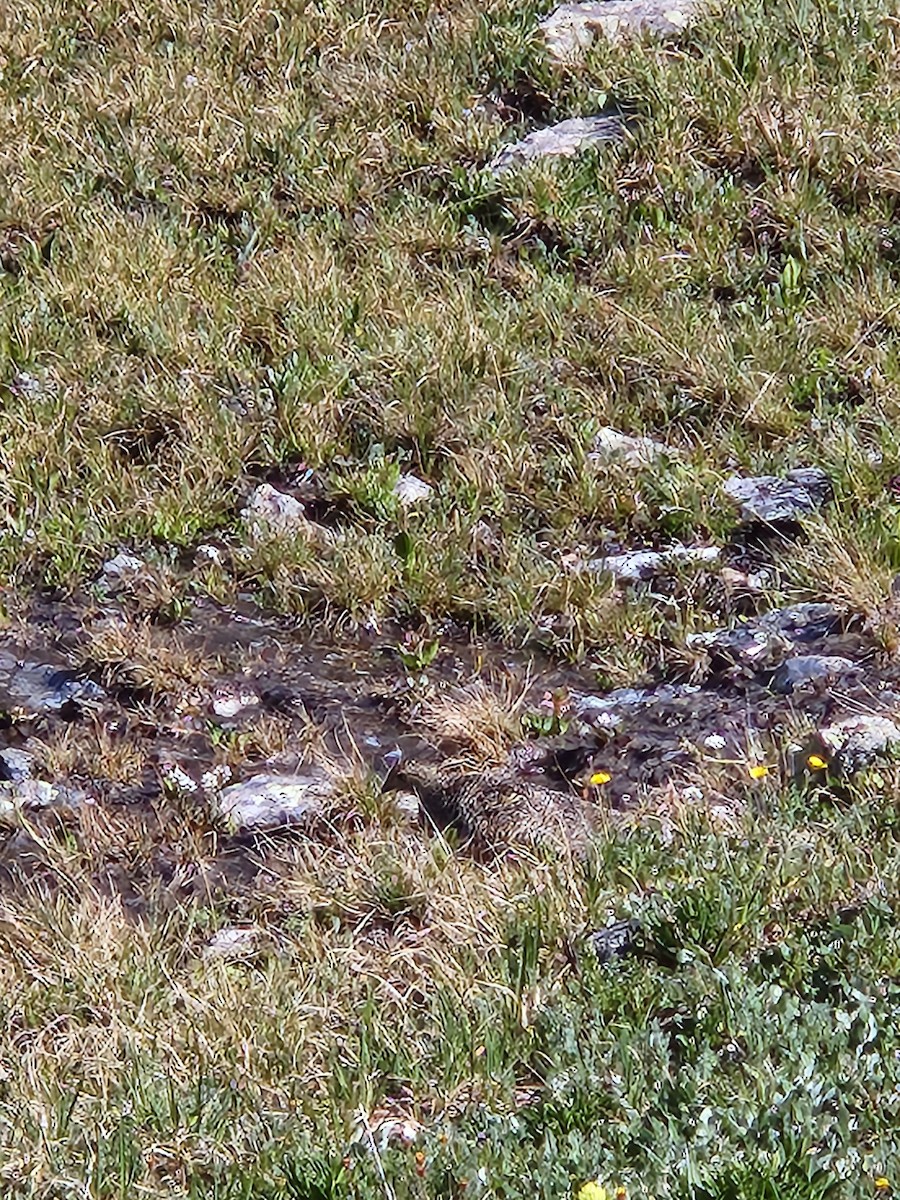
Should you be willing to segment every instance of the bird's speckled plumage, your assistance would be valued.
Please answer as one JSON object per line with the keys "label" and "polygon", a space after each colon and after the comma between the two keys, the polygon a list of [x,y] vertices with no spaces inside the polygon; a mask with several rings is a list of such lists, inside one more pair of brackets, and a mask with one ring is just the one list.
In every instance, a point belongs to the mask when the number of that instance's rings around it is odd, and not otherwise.
{"label": "bird's speckled plumage", "polygon": [[543,787],[531,780],[518,777],[508,769],[491,769],[459,772],[431,764],[412,763],[393,770],[388,787],[407,788],[417,794],[426,819],[439,829],[454,828],[476,853],[499,853],[519,847],[560,849],[566,847],[579,854],[585,851],[592,832],[585,804],[576,795]]}

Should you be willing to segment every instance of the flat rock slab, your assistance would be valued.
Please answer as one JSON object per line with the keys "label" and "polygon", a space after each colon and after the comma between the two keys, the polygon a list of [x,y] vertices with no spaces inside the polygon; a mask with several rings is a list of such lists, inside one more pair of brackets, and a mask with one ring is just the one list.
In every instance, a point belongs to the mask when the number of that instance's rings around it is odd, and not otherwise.
{"label": "flat rock slab", "polygon": [[331,531],[307,518],[304,504],[292,495],[279,491],[267,482],[255,488],[248,498],[242,516],[249,531],[255,538],[295,536],[319,544],[324,544],[331,540]]}
{"label": "flat rock slab", "polygon": [[427,499],[432,495],[433,489],[428,483],[409,473],[405,473],[400,475],[394,487],[394,493],[403,507],[408,507]]}
{"label": "flat rock slab", "polygon": [[8,817],[17,812],[54,808],[77,809],[87,802],[87,794],[79,789],[61,785],[52,784],[47,781],[27,778],[17,781],[7,781],[0,783],[0,816]]}
{"label": "flat rock slab", "polygon": [[708,566],[717,562],[721,552],[718,547],[689,547],[677,544],[663,551],[642,550],[607,556],[590,561],[584,566],[588,571],[611,574],[618,582],[637,582],[650,580],[656,576],[683,566]]}
{"label": "flat rock slab", "polygon": [[723,484],[723,490],[730,499],[740,506],[742,519],[746,522],[759,522],[771,524],[796,520],[815,511],[831,500],[833,493],[831,480],[823,470],[815,467],[791,470],[784,476],[732,477]]}
{"label": "flat rock slab", "polygon": [[599,729],[616,729],[627,716],[641,710],[668,704],[675,700],[694,695],[700,691],[699,686],[688,684],[664,684],[655,689],[620,688],[601,696],[574,692],[570,694],[573,715],[585,725]]}
{"label": "flat rock slab", "polygon": [[257,926],[229,927],[218,930],[209,940],[203,949],[202,956],[205,961],[220,960],[233,961],[250,960],[258,954],[265,939],[263,930]]}
{"label": "flat rock slab", "polygon": [[541,159],[550,158],[571,158],[583,150],[593,146],[622,141],[625,130],[625,121],[618,115],[597,115],[596,116],[571,118],[549,127],[532,132],[520,141],[501,148],[488,165],[486,169],[495,175],[526,166]]}
{"label": "flat rock slab", "polygon": [[783,662],[776,672],[771,683],[772,690],[783,695],[791,695],[808,687],[830,683],[856,669],[857,664],[843,656],[829,655],[798,655]]}
{"label": "flat rock slab", "polygon": [[214,801],[215,813],[222,823],[235,832],[269,832],[308,823],[324,813],[327,800],[334,794],[335,786],[333,779],[321,768],[311,767],[301,773],[282,776],[259,774],[243,782],[231,785],[223,789]]}
{"label": "flat rock slab", "polygon": [[845,773],[852,773],[869,765],[880,757],[895,753],[900,747],[900,726],[891,718],[881,714],[874,713],[857,715],[841,720],[819,730],[823,743],[835,754],[836,764]]}
{"label": "flat rock slab", "polygon": [[581,60],[597,35],[604,36],[614,44],[649,33],[663,38],[677,36],[691,23],[700,7],[695,0],[593,0],[585,3],[568,3],[558,6],[541,24],[550,57],[561,64]]}
{"label": "flat rock slab", "polygon": [[[731,628],[725,628],[688,635],[685,642],[690,649],[704,650],[714,659],[723,659],[729,663],[761,671],[774,670],[799,645],[822,640],[841,629],[845,618],[839,609],[826,603],[801,603],[782,609],[774,610],[760,617],[745,621]],[[830,663],[833,668],[836,664],[835,657]]]}
{"label": "flat rock slab", "polygon": [[106,694],[99,685],[68,667],[57,665],[51,662],[33,661],[18,656],[14,650],[0,650],[0,706],[20,708],[25,717],[34,715],[62,713],[101,702]]}
{"label": "flat rock slab", "polygon": [[677,456],[677,452],[664,444],[646,436],[631,436],[620,432],[611,427],[603,427],[597,433],[588,459],[595,464],[603,465],[611,463],[619,463],[627,467],[636,469],[651,466],[659,459]]}

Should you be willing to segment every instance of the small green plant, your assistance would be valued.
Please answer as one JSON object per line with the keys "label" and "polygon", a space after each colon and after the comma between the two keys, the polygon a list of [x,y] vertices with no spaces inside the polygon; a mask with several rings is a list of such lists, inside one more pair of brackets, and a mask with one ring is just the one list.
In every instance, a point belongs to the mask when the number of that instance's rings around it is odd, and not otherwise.
{"label": "small green plant", "polygon": [[398,649],[398,654],[404,667],[409,674],[417,676],[422,675],[434,661],[439,652],[441,645],[440,639],[433,638],[408,631]]}
{"label": "small green plant", "polygon": [[285,1159],[283,1165],[285,1200],[342,1200],[347,1194],[348,1174],[342,1159],[321,1155],[296,1158],[289,1157]]}
{"label": "small green plant", "polygon": [[523,731],[529,736],[536,737],[563,735],[569,728],[569,721],[567,712],[568,698],[565,689],[559,689],[544,694],[540,708],[524,713],[522,719]]}

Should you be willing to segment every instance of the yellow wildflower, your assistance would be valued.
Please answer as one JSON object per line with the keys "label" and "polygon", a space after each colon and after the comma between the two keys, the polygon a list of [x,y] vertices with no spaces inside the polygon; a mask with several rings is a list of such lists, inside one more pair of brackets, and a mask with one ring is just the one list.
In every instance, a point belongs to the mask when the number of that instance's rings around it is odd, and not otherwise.
{"label": "yellow wildflower", "polygon": [[[612,777],[609,773],[601,770],[593,773],[590,777],[589,784],[596,786],[600,786],[610,782]],[[592,1197],[587,1197],[587,1200],[596,1200]]]}
{"label": "yellow wildflower", "polygon": [[580,1188],[576,1195],[576,1200],[610,1200],[609,1194],[604,1186],[595,1181],[589,1181]]}
{"label": "yellow wildflower", "polygon": [[890,1183],[887,1177],[881,1176],[875,1179],[875,1189],[882,1192],[890,1190]]}
{"label": "yellow wildflower", "polygon": [[827,768],[828,764],[827,760],[819,755],[815,754],[810,754],[807,759],[807,765],[813,770],[821,770]]}
{"label": "yellow wildflower", "polygon": [[769,767],[764,764],[751,765],[748,769],[751,777],[756,780],[764,778],[769,774]]}

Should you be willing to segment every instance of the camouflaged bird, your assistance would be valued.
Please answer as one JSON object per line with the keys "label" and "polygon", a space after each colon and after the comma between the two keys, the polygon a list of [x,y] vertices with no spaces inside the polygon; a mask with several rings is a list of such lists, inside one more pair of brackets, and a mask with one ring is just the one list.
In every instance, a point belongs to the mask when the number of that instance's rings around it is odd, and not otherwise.
{"label": "camouflaged bird", "polygon": [[454,829],[475,854],[500,854],[517,847],[536,849],[568,849],[580,856],[586,852],[591,834],[591,826],[586,807],[579,796],[540,786],[531,780],[517,777],[509,768],[457,771],[447,767],[420,763],[400,763],[394,758],[383,790],[407,789],[417,794],[426,823],[440,830]]}

